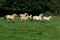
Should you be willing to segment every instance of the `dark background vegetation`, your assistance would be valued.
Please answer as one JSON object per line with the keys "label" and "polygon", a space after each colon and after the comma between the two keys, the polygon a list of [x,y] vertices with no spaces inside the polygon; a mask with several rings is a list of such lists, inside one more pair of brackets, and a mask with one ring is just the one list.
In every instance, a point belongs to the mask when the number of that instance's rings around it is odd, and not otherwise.
{"label": "dark background vegetation", "polygon": [[0,0],[0,15],[10,14],[15,13],[19,14],[20,13],[28,12],[29,14],[36,15],[37,13],[37,15],[41,13],[47,14],[51,14],[58,15],[60,14],[60,0]]}

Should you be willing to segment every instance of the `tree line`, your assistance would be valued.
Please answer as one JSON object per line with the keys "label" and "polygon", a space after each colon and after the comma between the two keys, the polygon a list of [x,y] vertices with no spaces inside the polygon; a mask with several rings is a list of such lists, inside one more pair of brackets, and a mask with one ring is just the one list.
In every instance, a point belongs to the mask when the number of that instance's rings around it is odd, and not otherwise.
{"label": "tree line", "polygon": [[59,10],[60,12],[60,0],[0,0],[0,11],[4,11],[2,10],[7,11],[25,11],[23,12],[30,11],[35,11],[41,13],[39,12],[44,12],[49,11],[53,13],[58,14],[60,13]]}

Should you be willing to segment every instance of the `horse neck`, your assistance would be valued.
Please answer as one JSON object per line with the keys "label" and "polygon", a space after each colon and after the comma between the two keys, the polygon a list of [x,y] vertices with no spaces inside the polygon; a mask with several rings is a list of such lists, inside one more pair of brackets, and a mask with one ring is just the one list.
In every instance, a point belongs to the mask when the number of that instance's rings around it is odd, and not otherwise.
{"label": "horse neck", "polygon": [[50,16],[49,18],[51,18]]}
{"label": "horse neck", "polygon": [[12,15],[12,17],[15,17],[15,15]]}

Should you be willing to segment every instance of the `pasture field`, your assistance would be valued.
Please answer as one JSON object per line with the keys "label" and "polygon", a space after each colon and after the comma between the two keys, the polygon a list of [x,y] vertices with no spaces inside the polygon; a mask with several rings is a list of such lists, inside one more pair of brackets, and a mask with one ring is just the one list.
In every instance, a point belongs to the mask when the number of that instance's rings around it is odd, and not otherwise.
{"label": "pasture field", "polygon": [[49,21],[50,22],[46,21],[41,22],[39,21],[31,21],[29,20],[25,22],[20,22],[22,21],[18,18],[17,20],[17,17],[14,21],[14,23],[10,22],[6,22],[8,21],[3,19],[5,18],[0,18],[0,40],[60,40],[60,18],[54,18]]}

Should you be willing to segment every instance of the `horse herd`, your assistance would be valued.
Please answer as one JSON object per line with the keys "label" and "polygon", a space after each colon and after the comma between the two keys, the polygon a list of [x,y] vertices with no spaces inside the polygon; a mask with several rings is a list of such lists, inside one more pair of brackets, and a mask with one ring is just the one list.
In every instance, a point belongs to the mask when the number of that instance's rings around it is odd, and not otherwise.
{"label": "horse herd", "polygon": [[21,20],[22,22],[24,20],[25,21],[29,19],[34,20],[39,20],[40,21],[45,20],[49,21],[52,17],[53,16],[48,16],[48,17],[43,15],[42,13],[37,16],[28,15],[28,13],[23,13],[25,14],[18,14],[20,15],[15,14],[9,15],[5,15],[4,19],[5,17],[8,21],[9,19],[14,20],[16,18],[14,17],[19,17]]}

